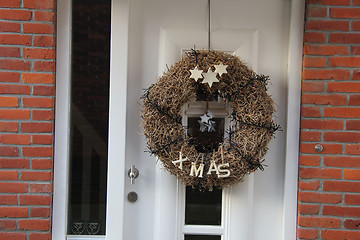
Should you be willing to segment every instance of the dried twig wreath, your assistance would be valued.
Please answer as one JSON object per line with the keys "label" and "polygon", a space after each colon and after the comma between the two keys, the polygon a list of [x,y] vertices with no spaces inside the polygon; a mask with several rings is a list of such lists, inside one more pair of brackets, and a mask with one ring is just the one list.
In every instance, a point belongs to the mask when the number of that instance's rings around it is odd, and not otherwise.
{"label": "dried twig wreath", "polygon": [[[243,180],[244,176],[258,169],[263,170],[263,158],[267,150],[267,145],[272,138],[274,133],[280,127],[272,121],[274,110],[274,102],[267,93],[267,84],[269,77],[257,74],[240,61],[238,57],[221,52],[213,51],[198,51],[192,50],[176,63],[154,84],[145,90],[142,100],[143,105],[142,112],[142,125],[150,154],[155,154],[167,170],[188,186],[210,189],[217,187],[231,186]],[[230,121],[230,126],[226,129],[224,138],[215,146],[202,146],[191,136],[187,134],[188,126],[183,126],[182,117],[182,109],[185,104],[196,99],[208,101],[213,97],[221,98],[231,106]],[[199,117],[199,126],[201,130],[211,132],[215,126],[210,112]]]}

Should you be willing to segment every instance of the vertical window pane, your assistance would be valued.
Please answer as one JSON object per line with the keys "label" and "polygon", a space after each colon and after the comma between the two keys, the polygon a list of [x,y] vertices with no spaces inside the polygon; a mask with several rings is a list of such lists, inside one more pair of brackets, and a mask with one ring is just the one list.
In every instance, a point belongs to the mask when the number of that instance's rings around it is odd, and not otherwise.
{"label": "vertical window pane", "polygon": [[68,234],[87,235],[105,235],[107,170],[108,126],[110,50],[110,6],[111,0],[72,0],[72,55],[71,92],[71,118],[70,141],[70,167],[68,217]]}
{"label": "vertical window pane", "polygon": [[190,188],[192,187],[186,187],[186,195],[185,218],[185,225],[221,225],[221,218],[222,196],[222,189],[213,189],[213,191],[202,191],[195,189]]}
{"label": "vertical window pane", "polygon": [[185,236],[184,240],[221,240],[221,236],[204,235],[185,235]]}

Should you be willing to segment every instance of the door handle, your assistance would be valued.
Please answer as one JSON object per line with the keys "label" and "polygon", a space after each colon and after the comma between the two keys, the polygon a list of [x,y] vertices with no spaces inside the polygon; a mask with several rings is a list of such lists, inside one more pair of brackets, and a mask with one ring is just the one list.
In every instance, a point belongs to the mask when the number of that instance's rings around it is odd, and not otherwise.
{"label": "door handle", "polygon": [[135,168],[135,165],[131,165],[130,169],[128,171],[128,175],[130,179],[130,183],[133,184],[135,183],[135,179],[138,178],[139,174],[139,172],[137,168]]}

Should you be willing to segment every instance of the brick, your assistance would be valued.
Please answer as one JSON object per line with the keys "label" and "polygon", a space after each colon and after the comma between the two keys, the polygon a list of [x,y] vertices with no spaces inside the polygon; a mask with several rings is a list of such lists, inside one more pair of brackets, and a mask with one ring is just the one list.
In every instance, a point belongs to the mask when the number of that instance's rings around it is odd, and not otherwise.
{"label": "brick", "polygon": [[0,82],[19,82],[20,78],[20,73],[14,72],[0,72]]}
{"label": "brick", "polygon": [[33,171],[23,171],[22,170],[20,179],[26,181],[50,181],[51,179],[51,172],[47,172]]}
{"label": "brick", "polygon": [[355,31],[359,31],[360,29],[360,21],[353,21],[352,24],[352,30]]}
{"label": "brick", "polygon": [[327,205],[323,206],[323,215],[339,216],[350,217],[358,217],[360,214],[360,208],[358,207],[350,207],[334,206],[330,206]]}
{"label": "brick", "polygon": [[351,95],[350,94],[349,99],[348,105],[351,106],[359,106],[360,104],[360,95]]}
{"label": "brick", "polygon": [[318,235],[318,230],[314,229],[306,229],[298,228],[297,231],[297,237],[300,239],[317,239]]}
{"label": "brick", "polygon": [[41,122],[24,122],[26,123],[21,123],[21,131],[25,133],[41,133],[41,132],[45,133],[49,133],[53,132],[53,123]]}
{"label": "brick", "polygon": [[305,26],[305,30],[312,30],[331,31],[349,31],[350,27],[349,26],[349,21],[338,21],[330,20],[332,21],[324,20],[307,20]]}
{"label": "brick", "polygon": [[299,158],[299,165],[306,166],[319,166],[320,164],[320,156],[315,155],[315,156],[304,155],[300,155]]}
{"label": "brick", "polygon": [[5,195],[1,194],[0,197],[0,205],[16,205],[17,203],[17,196],[15,195]]}
{"label": "brick", "polygon": [[32,48],[23,48],[23,56],[24,58],[35,59],[54,59],[55,57],[55,51],[54,49],[50,49]]}
{"label": "brick", "polygon": [[23,205],[34,205],[38,206],[43,205],[50,205],[51,201],[51,199],[49,196],[45,195],[20,195],[20,204]]}
{"label": "brick", "polygon": [[314,215],[319,213],[319,205],[302,204],[298,204],[298,212],[299,214],[308,215]]}
{"label": "brick", "polygon": [[17,47],[0,47],[0,57],[20,57],[20,49]]}
{"label": "brick", "polygon": [[298,219],[298,225],[302,227],[310,227],[315,228],[313,227],[330,228],[340,228],[341,226],[341,220],[337,218],[320,217],[316,217],[310,216],[312,217],[304,216],[299,216]]}
{"label": "brick", "polygon": [[360,80],[360,70],[355,68],[353,68],[352,71],[353,72],[351,78],[351,80]]}
{"label": "brick", "polygon": [[0,59],[0,69],[13,70],[25,71],[29,71],[30,69],[30,62],[26,60],[5,59],[4,59]]}
{"label": "brick", "polygon": [[30,46],[31,44],[31,39],[29,35],[13,34],[0,34],[0,44],[11,45],[25,45]]}
{"label": "brick", "polygon": [[350,76],[350,70],[342,69],[305,69],[303,70],[303,74],[302,76],[304,80],[349,80]]}
{"label": "brick", "polygon": [[0,94],[30,94],[30,86],[25,85],[13,84],[0,84]]}
{"label": "brick", "polygon": [[41,21],[54,22],[55,20],[55,16],[54,12],[42,11],[34,11],[34,20],[37,21]]}
{"label": "brick", "polygon": [[353,0],[353,4],[352,2],[353,6],[360,5],[360,0]]}
{"label": "brick", "polygon": [[53,165],[53,164],[52,160],[46,159],[34,159],[32,160],[31,161],[31,168],[34,169],[52,169]]}
{"label": "brick", "polygon": [[18,107],[18,98],[16,97],[1,97],[0,95],[0,107]]}
{"label": "brick", "polygon": [[34,86],[33,89],[33,95],[48,96],[54,96],[55,94],[55,90],[54,86]]}
{"label": "brick", "polygon": [[52,110],[33,110],[32,120],[33,118],[33,120],[42,121],[46,121],[53,120],[54,118],[54,111]]}
{"label": "brick", "polygon": [[31,208],[30,213],[30,217],[41,217],[43,218],[50,217],[50,208],[38,207],[34,208]]}
{"label": "brick", "polygon": [[53,148],[51,147],[23,147],[23,156],[26,157],[52,157],[53,155]]}
{"label": "brick", "polygon": [[346,130],[360,130],[360,120],[347,120],[346,123]]}
{"label": "brick", "polygon": [[25,207],[12,207],[6,206],[8,207],[0,207],[0,217],[12,217],[21,218],[28,217],[28,209]]}
{"label": "brick", "polygon": [[350,0],[307,0],[308,4],[312,4],[329,5],[350,5]]}
{"label": "brick", "polygon": [[33,67],[35,71],[50,72],[55,72],[55,62],[51,61],[52,62],[48,61],[35,61]]}
{"label": "brick", "polygon": [[360,170],[356,169],[344,169],[344,178],[348,180],[360,180]]}
{"label": "brick", "polygon": [[33,41],[33,46],[42,47],[55,47],[55,37],[51,36],[34,36]]}
{"label": "brick", "polygon": [[355,44],[359,44],[360,42],[360,33],[330,33],[329,42],[332,43],[350,44],[352,43]]}
{"label": "brick", "polygon": [[321,112],[320,107],[312,107],[305,106],[301,107],[301,116],[304,117],[321,117]]}
{"label": "brick", "polygon": [[348,49],[346,46],[330,45],[310,45],[308,44],[304,46],[304,54],[307,55],[348,55]]}
{"label": "brick", "polygon": [[[13,232],[0,232],[0,240],[25,240],[26,235],[25,233]],[[7,0],[9,1],[11,0]]]}
{"label": "brick", "polygon": [[[360,46],[351,46],[350,54],[351,53],[353,55],[360,55]],[[360,24],[360,21],[359,22]]]}
{"label": "brick", "polygon": [[315,148],[316,143],[301,143],[300,146],[300,153],[304,153],[319,154],[341,154],[342,152],[342,145],[340,144],[323,144],[321,145],[325,148],[324,149],[321,153],[317,153],[314,148]]}
{"label": "brick", "polygon": [[310,104],[333,105],[345,105],[346,101],[346,96],[338,94],[326,94],[322,95],[318,94],[302,94],[302,103],[305,104]]}
{"label": "brick", "polygon": [[309,43],[322,43],[326,42],[326,37],[325,33],[313,32],[305,32],[304,35],[304,42]]}
{"label": "brick", "polygon": [[37,220],[31,219],[33,220],[20,220],[18,221],[18,225],[20,230],[40,230],[45,231],[50,229],[50,221],[48,220]]}
{"label": "brick", "polygon": [[331,8],[330,11],[330,17],[333,18],[338,18],[353,19],[360,18],[360,9],[358,8]]}
{"label": "brick", "polygon": [[323,189],[326,191],[346,192],[358,192],[360,188],[360,182],[353,182],[335,181],[324,181],[323,185]]}
{"label": "brick", "polygon": [[19,119],[30,119],[30,112],[29,110],[13,109],[0,109],[0,119],[4,119],[3,120],[7,119],[12,120]]}
{"label": "brick", "polygon": [[328,84],[327,91],[330,92],[342,92],[359,93],[360,91],[360,82],[329,82]]}
{"label": "brick", "polygon": [[3,8],[7,7],[10,8],[19,8],[20,6],[20,0],[0,0],[0,6]]}
{"label": "brick", "polygon": [[17,180],[17,171],[8,171],[0,170],[0,180]]}
{"label": "brick", "polygon": [[9,22],[1,22],[0,20],[0,32],[10,32],[19,33],[20,31],[20,25],[19,23]]}
{"label": "brick", "polygon": [[325,67],[326,59],[323,57],[304,57],[303,60],[303,66],[306,67]]}
{"label": "brick", "polygon": [[32,138],[32,143],[35,144],[47,144],[49,145],[53,143],[53,135],[33,135]]}
{"label": "brick", "polygon": [[26,33],[43,34],[54,34],[55,32],[55,28],[54,24],[42,23],[23,23],[23,32]]}
{"label": "brick", "polygon": [[26,10],[8,9],[0,9],[0,13],[1,19],[6,20],[24,20],[24,21],[32,19],[31,18],[31,11]]}
{"label": "brick", "polygon": [[333,204],[342,202],[341,201],[341,195],[339,194],[329,194],[325,193],[309,192],[299,192],[299,201],[303,202],[316,203],[328,203]]}
{"label": "brick", "polygon": [[336,230],[322,230],[321,233],[321,239],[332,240],[338,240],[342,239],[347,240],[353,240],[360,239],[360,232],[356,231],[352,231]]}
{"label": "brick", "polygon": [[325,132],[324,135],[324,141],[337,142],[354,142],[352,143],[360,142],[360,133],[350,132]]}
{"label": "brick", "polygon": [[309,5],[307,9],[307,17],[327,17],[328,13],[328,9],[325,7],[317,7]]}
{"label": "brick", "polygon": [[335,129],[333,130],[339,129],[343,129],[343,122],[339,120],[327,119],[302,119],[301,122],[301,128],[304,129]]}
{"label": "brick", "polygon": [[359,67],[360,65],[360,57],[329,57],[328,60],[328,65],[331,67]]}
{"label": "brick", "polygon": [[16,221],[14,220],[8,220],[0,219],[0,229],[3,230],[16,230]]}
{"label": "brick", "polygon": [[29,236],[28,240],[50,240],[51,238],[51,234],[49,233],[30,233]]}
{"label": "brick", "polygon": [[35,97],[23,97],[23,107],[28,107],[45,108],[49,108],[54,107],[54,100],[53,98],[49,98],[41,97],[43,98]]}
{"label": "brick", "polygon": [[0,121],[0,132],[17,132],[18,130],[18,123],[14,122],[8,122]]}
{"label": "brick", "polygon": [[312,178],[331,179],[340,179],[341,177],[341,170],[339,169],[332,169],[308,168],[300,168],[299,171],[299,177],[302,178],[309,178],[314,179]]}
{"label": "brick", "polygon": [[333,167],[345,167],[356,168],[360,168],[360,162],[358,158],[357,157],[339,156],[325,156],[324,159],[324,163],[326,166]]}
{"label": "brick", "polygon": [[24,193],[28,192],[28,184],[26,183],[22,183],[4,182],[0,182],[0,192],[3,193]]}
{"label": "brick", "polygon": [[324,83],[320,81],[302,81],[302,92],[323,92],[324,90]]}
{"label": "brick", "polygon": [[11,157],[9,156],[14,157],[18,156],[19,152],[17,147],[4,146],[0,146],[0,156],[2,157],[6,156],[9,157]]}
{"label": "brick", "polygon": [[54,83],[54,76],[53,74],[35,73],[23,73],[22,75],[22,79],[24,83],[35,83],[50,84]]}
{"label": "brick", "polygon": [[305,180],[307,181],[301,180],[299,180],[299,189],[302,190],[311,190],[315,191],[319,189],[320,183],[320,181],[319,180],[311,181]]}
{"label": "brick", "polygon": [[350,219],[346,219],[344,222],[344,227],[347,229],[351,229],[360,230],[360,220],[356,219],[357,220]]}
{"label": "brick", "polygon": [[320,141],[321,139],[321,132],[313,132],[305,131],[301,131],[300,136],[300,140],[303,141]]}
{"label": "brick", "polygon": [[23,0],[23,5],[25,8],[36,9],[51,9],[49,10],[55,9],[55,4],[54,0],[44,0],[40,1],[34,0]]}
{"label": "brick", "polygon": [[360,145],[358,144],[359,145],[355,144],[348,144],[346,145],[345,146],[345,153],[351,155],[360,155]]}
{"label": "brick", "polygon": [[330,107],[326,107],[328,108],[324,108],[324,117],[329,117],[346,118],[360,118],[360,108],[342,108]]}
{"label": "brick", "polygon": [[353,195],[355,194],[345,194],[344,199],[345,204],[350,205],[360,205],[360,196],[359,194]]}
{"label": "brick", "polygon": [[30,184],[30,192],[35,193],[51,193],[52,191],[52,185],[50,184]]}
{"label": "brick", "polygon": [[11,134],[0,134],[0,143],[5,144],[10,144],[25,145],[29,145],[31,142],[31,136],[29,135]]}
{"label": "brick", "polygon": [[0,168],[17,168],[15,169],[29,168],[29,163],[28,159],[20,158],[0,158]]}

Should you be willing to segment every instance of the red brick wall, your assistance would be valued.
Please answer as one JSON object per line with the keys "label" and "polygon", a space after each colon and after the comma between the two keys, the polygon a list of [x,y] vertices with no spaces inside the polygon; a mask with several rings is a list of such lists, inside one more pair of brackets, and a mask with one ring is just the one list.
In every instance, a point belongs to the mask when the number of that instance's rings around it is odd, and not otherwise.
{"label": "red brick wall", "polygon": [[[307,5],[305,29],[302,92],[301,135],[299,176],[298,231],[298,239],[326,239],[331,240],[354,239],[360,239],[360,130],[360,19],[360,0],[308,0]],[[319,143],[325,148],[321,153],[315,152],[314,146]]]}
{"label": "red brick wall", "polygon": [[50,239],[52,188],[53,127],[54,105],[55,40],[55,0],[0,0],[0,240],[41,240]]}

